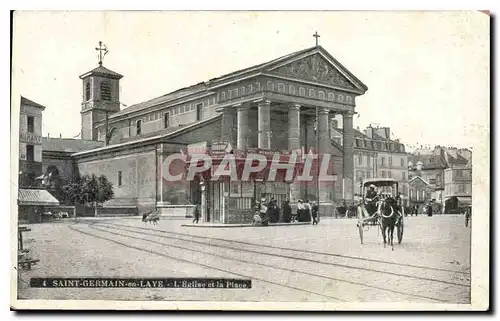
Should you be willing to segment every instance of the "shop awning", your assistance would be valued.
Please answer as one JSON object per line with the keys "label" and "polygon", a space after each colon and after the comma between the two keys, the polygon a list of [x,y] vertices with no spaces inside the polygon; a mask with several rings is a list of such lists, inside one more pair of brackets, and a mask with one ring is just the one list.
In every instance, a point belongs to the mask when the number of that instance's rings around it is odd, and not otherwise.
{"label": "shop awning", "polygon": [[18,198],[18,204],[26,206],[50,206],[59,205],[59,201],[54,197],[46,190],[40,189],[19,189]]}
{"label": "shop awning", "polygon": [[472,198],[470,197],[457,197],[459,203],[466,205],[471,205],[472,201]]}

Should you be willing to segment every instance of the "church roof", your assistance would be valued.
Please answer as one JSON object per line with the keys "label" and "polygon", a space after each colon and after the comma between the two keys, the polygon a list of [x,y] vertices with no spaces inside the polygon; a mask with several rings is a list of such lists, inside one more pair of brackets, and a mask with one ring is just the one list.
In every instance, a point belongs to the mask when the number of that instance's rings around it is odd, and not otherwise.
{"label": "church roof", "polygon": [[284,63],[288,63],[292,61],[306,57],[310,55],[318,53],[322,55],[332,62],[335,66],[343,71],[354,84],[357,89],[364,93],[368,88],[346,68],[342,65],[321,46],[316,46],[297,51],[266,62],[232,72],[209,80],[205,82],[201,82],[191,86],[183,88],[153,99],[130,106],[114,114],[110,115],[110,119],[138,111],[161,104],[176,100],[177,99],[197,93],[207,91],[214,86],[235,80],[239,78],[257,76],[258,73],[267,71],[282,65]]}
{"label": "church roof", "polygon": [[116,79],[120,79],[124,77],[120,74],[115,72],[101,65],[98,66],[90,71],[80,75],[80,79],[87,78],[85,77],[92,76],[104,76],[110,78]]}
{"label": "church roof", "polygon": [[205,91],[206,87],[203,82],[195,85],[177,90],[168,94],[130,106],[111,115],[110,115],[109,119],[114,118],[151,107],[171,101],[187,96],[191,95],[195,93]]}
{"label": "church roof", "polygon": [[64,138],[56,138],[42,137],[42,151],[48,151],[63,152],[74,153],[92,149],[104,146],[104,142],[98,141]]}
{"label": "church roof", "polygon": [[132,148],[135,146],[144,146],[147,144],[154,143],[160,141],[164,141],[175,136],[199,127],[213,122],[218,120],[222,118],[222,115],[219,114],[212,117],[183,126],[173,127],[172,130],[168,129],[161,131],[154,132],[148,135],[144,135],[134,137],[129,140],[106,146],[98,147],[91,150],[85,150],[72,154],[72,156],[80,156],[89,155],[93,153],[100,152],[105,152],[118,149],[127,148]]}
{"label": "church roof", "polygon": [[43,111],[45,108],[45,106],[39,104],[22,96],[21,97],[21,105],[27,105],[29,106],[41,108]]}

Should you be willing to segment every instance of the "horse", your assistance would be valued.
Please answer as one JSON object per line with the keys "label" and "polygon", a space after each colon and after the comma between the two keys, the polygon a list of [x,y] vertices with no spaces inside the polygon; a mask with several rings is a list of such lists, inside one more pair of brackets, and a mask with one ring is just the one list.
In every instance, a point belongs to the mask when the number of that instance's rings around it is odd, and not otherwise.
{"label": "horse", "polygon": [[147,213],[143,214],[142,222],[143,221],[146,225],[148,221],[150,223],[155,225],[159,223],[159,216],[157,212],[155,211],[154,211]]}
{"label": "horse", "polygon": [[[394,251],[393,239],[394,233],[394,229],[399,219],[399,214],[394,210],[397,210],[397,204],[395,200],[391,198],[387,198],[378,202],[378,212],[380,215],[380,225],[383,237],[384,245],[385,248],[388,242],[391,247]],[[387,237],[386,236],[386,231],[388,232]]]}

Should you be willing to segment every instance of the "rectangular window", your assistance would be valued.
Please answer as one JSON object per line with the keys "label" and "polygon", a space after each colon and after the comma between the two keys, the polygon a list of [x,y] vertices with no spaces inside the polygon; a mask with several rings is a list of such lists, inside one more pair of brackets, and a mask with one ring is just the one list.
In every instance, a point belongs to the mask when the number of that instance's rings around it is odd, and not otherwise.
{"label": "rectangular window", "polygon": [[389,167],[392,168],[392,156],[393,155],[389,156],[388,160],[389,158]]}
{"label": "rectangular window", "polygon": [[369,170],[367,173],[367,178],[370,179],[371,177],[371,173]]}
{"label": "rectangular window", "polygon": [[358,157],[358,163],[360,166],[363,162],[363,157],[364,156],[360,155]]}
{"label": "rectangular window", "polygon": [[406,172],[402,172],[402,180],[405,181],[406,181]]}
{"label": "rectangular window", "polygon": [[26,160],[29,161],[34,161],[34,145],[26,145]]}
{"label": "rectangular window", "polygon": [[387,172],[387,177],[390,178],[392,178],[392,172],[390,171]]}
{"label": "rectangular window", "polygon": [[460,184],[459,187],[459,191],[460,193],[464,193],[465,191],[465,185],[464,184]]}
{"label": "rectangular window", "polygon": [[386,178],[386,172],[385,171],[381,171],[381,174],[382,178]]}
{"label": "rectangular window", "polygon": [[118,184],[117,182],[118,187],[122,187],[122,171],[118,171]]}
{"label": "rectangular window", "polygon": [[403,169],[405,167],[404,160],[404,158],[401,158],[400,161],[400,165]]}
{"label": "rectangular window", "polygon": [[169,113],[165,113],[164,116],[164,128],[168,128],[169,126]]}
{"label": "rectangular window", "polygon": [[32,116],[27,116],[27,131],[30,133],[34,133],[34,117]]}
{"label": "rectangular window", "polygon": [[371,157],[369,156],[367,156],[367,166],[370,167],[371,167]]}
{"label": "rectangular window", "polygon": [[201,103],[196,105],[196,120],[198,121],[202,120],[202,116],[203,110],[202,111],[203,104]]}

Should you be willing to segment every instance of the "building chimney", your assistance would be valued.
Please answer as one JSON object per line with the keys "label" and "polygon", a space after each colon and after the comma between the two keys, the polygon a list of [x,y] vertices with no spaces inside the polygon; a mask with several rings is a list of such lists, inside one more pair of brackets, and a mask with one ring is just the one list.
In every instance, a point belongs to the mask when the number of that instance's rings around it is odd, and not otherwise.
{"label": "building chimney", "polygon": [[60,133],[60,139],[62,139],[62,133]]}
{"label": "building chimney", "polygon": [[365,135],[369,137],[371,140],[373,137],[373,129],[370,125],[369,127],[367,127],[365,131]]}
{"label": "building chimney", "polygon": [[47,136],[47,138],[50,138],[50,133],[48,133]]}

